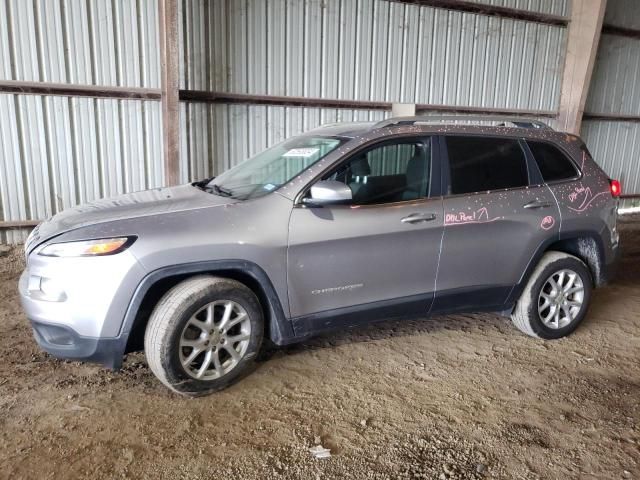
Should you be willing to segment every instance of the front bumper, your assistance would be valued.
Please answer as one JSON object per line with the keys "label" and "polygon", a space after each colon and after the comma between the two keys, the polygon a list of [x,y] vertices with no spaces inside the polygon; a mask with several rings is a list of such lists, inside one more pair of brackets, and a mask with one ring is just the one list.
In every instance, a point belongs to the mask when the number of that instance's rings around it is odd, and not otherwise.
{"label": "front bumper", "polygon": [[124,336],[112,338],[105,338],[83,337],[69,327],[44,323],[35,321],[31,321],[35,340],[40,347],[48,353],[57,358],[92,362],[101,364],[108,368],[116,370],[121,368],[127,340]]}
{"label": "front bumper", "polygon": [[133,292],[144,275],[144,270],[129,251],[111,256],[88,258],[70,258],[42,257],[33,252],[28,259],[27,266],[20,279],[19,286],[21,304],[32,325],[35,338],[40,347],[52,355],[59,358],[97,362],[114,369],[121,365],[127,342],[128,332],[123,331],[123,321]]}

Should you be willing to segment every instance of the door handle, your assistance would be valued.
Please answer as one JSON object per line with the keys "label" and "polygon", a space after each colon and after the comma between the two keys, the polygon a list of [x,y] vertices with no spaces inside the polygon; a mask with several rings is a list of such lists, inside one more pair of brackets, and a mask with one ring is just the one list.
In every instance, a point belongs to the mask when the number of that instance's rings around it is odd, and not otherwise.
{"label": "door handle", "polygon": [[537,200],[534,200],[524,205],[523,208],[528,209],[534,209],[547,208],[551,206],[551,203]]}
{"label": "door handle", "polygon": [[413,224],[422,222],[431,221],[436,219],[436,215],[433,213],[428,213],[422,214],[414,213],[402,218],[401,221],[403,223],[408,223]]}

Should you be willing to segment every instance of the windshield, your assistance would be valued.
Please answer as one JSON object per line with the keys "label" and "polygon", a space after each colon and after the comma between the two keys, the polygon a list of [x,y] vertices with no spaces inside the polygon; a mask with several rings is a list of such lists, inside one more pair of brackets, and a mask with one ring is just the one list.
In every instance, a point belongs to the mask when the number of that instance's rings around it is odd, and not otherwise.
{"label": "windshield", "polygon": [[342,144],[346,140],[337,138],[303,136],[293,138],[285,141],[232,168],[209,182],[206,188],[211,190],[216,194],[244,200],[263,196],[283,185]]}

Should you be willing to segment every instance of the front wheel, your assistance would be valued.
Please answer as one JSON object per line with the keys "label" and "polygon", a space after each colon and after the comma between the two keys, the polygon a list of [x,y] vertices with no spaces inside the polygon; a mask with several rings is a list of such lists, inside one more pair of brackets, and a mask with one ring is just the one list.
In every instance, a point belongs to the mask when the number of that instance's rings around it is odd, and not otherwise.
{"label": "front wheel", "polygon": [[554,339],[561,338],[573,332],[586,315],[590,300],[592,288],[592,280],[589,270],[583,262],[574,256],[560,252],[546,252],[531,276],[511,316],[513,322],[516,327],[528,335],[545,339]]}
{"label": "front wheel", "polygon": [[151,315],[145,333],[145,354],[150,368],[163,384],[178,393],[191,396],[203,395],[226,388],[251,370],[263,339],[263,315],[258,299],[252,291],[238,281],[210,276],[197,276],[186,280],[169,290],[159,302]]}

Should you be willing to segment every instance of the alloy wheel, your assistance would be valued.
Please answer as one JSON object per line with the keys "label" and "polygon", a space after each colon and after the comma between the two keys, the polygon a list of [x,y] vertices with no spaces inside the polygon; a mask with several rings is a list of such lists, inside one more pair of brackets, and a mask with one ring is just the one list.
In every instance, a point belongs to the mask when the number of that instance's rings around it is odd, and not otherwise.
{"label": "alloy wheel", "polygon": [[187,373],[192,377],[199,380],[213,380],[221,377],[236,367],[247,351],[251,335],[251,322],[245,309],[239,304],[230,300],[220,300],[209,303],[199,310],[189,319],[182,332],[179,343],[179,350],[180,362]]}
{"label": "alloy wheel", "polygon": [[539,295],[538,304],[538,313],[543,324],[547,327],[553,329],[559,329],[565,327],[575,320],[582,309],[584,298],[584,285],[582,279],[575,271],[568,269],[564,269],[554,273],[545,281]]}

